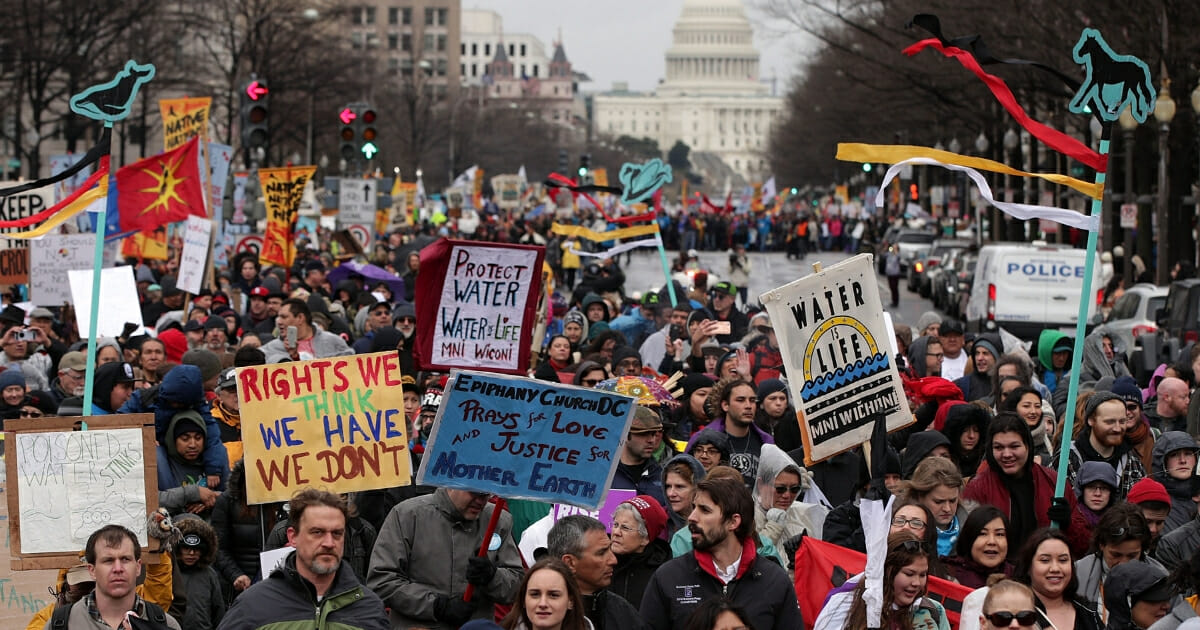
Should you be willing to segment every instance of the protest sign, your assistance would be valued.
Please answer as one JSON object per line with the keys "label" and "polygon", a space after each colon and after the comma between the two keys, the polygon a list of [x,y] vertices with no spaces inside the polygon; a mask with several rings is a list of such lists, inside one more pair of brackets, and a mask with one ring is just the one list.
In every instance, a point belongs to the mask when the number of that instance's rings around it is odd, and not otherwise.
{"label": "protest sign", "polygon": [[542,280],[539,271],[543,265],[544,248],[524,245],[499,244],[441,239],[426,247],[420,252],[422,273],[417,276],[416,301],[419,321],[429,323],[418,329],[415,353],[422,369],[445,371],[451,368],[467,368],[522,375],[528,367],[531,335],[536,322],[536,311]]}
{"label": "protest sign", "polygon": [[[105,307],[98,310],[97,334],[103,336],[120,337],[126,323],[138,323],[141,330],[142,317],[132,265],[101,269],[100,303]],[[69,270],[68,275],[72,303],[80,307],[76,310],[77,323],[80,331],[89,331],[91,311],[86,306],[92,303],[92,270],[88,268],[83,270]]]}
{"label": "protest sign", "polygon": [[[53,185],[43,187],[25,191],[11,195],[0,197],[0,220],[7,221],[17,221],[31,217],[49,209],[54,203],[55,191]],[[0,247],[7,248],[28,248],[30,240],[26,239],[0,239]],[[11,232],[22,232],[28,230],[28,227],[13,226],[0,228],[0,234]]]}
{"label": "protest sign", "polygon": [[28,283],[30,278],[29,265],[30,254],[28,248],[0,249],[0,285],[23,284]]}
{"label": "protest sign", "polygon": [[875,417],[885,416],[888,431],[896,430],[913,422],[888,340],[878,288],[869,255],[859,255],[829,268],[763,294],[760,299],[767,309],[779,340],[793,400],[797,400],[798,415],[803,441],[806,464],[816,463],[856,446],[869,438]]}
{"label": "protest sign", "polygon": [[248,503],[254,504],[289,500],[295,491],[316,483],[336,493],[392,487],[410,483],[411,469],[398,354],[389,352],[238,368],[237,393],[240,403],[245,454]]}
{"label": "protest sign", "polygon": [[67,271],[74,269],[91,269],[92,250],[96,249],[96,234],[48,234],[29,242],[30,281],[29,286],[29,300],[38,306],[61,306],[71,301],[71,283],[67,281]]}
{"label": "protest sign", "polygon": [[211,101],[210,97],[193,98],[160,99],[159,103],[163,127],[164,151],[169,151],[183,145],[194,136],[207,137],[208,120]]}
{"label": "protest sign", "polygon": [[167,260],[168,256],[167,239],[167,226],[158,226],[153,232],[136,232],[120,241],[121,253],[122,258],[135,258],[141,260]]}
{"label": "protest sign", "polygon": [[146,523],[148,513],[157,509],[156,456],[152,414],[88,417],[88,431],[73,430],[77,418],[40,418],[36,420],[11,420],[6,422],[5,449],[9,520],[15,569],[20,557],[35,555],[24,568],[42,568],[74,565],[91,532],[109,523],[121,524],[136,533],[141,544],[147,546]]}
{"label": "protest sign", "polygon": [[454,370],[447,384],[418,476],[418,483],[474,491],[489,492],[505,497],[574,505],[595,510],[602,505],[620,456],[619,450],[633,416],[636,399],[620,394],[511,376]]}
{"label": "protest sign", "polygon": [[267,216],[267,222],[262,249],[259,255],[260,262],[264,264],[272,264],[290,267],[294,260],[296,248],[293,233],[306,185],[317,168],[313,166],[293,166],[280,168],[258,169]]}
{"label": "protest sign", "polygon": [[370,225],[374,223],[377,201],[376,202],[377,180],[373,179],[359,179],[343,178],[340,183],[338,199],[339,207],[337,217],[337,226],[343,228],[353,224]]}
{"label": "protest sign", "polygon": [[187,218],[184,230],[184,244],[182,249],[177,282],[178,288],[188,293],[199,294],[202,287],[207,264],[207,258],[213,225],[208,219],[192,215]]}

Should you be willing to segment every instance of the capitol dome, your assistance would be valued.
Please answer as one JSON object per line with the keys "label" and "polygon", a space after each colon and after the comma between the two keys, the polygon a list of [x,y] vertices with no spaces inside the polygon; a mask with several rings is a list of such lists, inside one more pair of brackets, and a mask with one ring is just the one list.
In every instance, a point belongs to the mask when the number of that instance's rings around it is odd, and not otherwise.
{"label": "capitol dome", "polygon": [[666,53],[666,78],[656,91],[665,95],[759,95],[767,93],[768,87],[759,81],[759,54],[753,45],[753,31],[745,13],[742,0],[685,0],[680,17],[673,28],[673,43]]}

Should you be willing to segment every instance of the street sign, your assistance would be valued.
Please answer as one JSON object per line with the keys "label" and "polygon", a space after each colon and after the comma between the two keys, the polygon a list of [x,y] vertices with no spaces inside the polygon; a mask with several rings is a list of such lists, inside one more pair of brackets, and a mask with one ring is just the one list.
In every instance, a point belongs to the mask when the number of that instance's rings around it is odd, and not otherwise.
{"label": "street sign", "polygon": [[1122,204],[1120,207],[1120,227],[1124,229],[1131,228],[1137,228],[1137,214],[1138,208],[1137,204]]}
{"label": "street sign", "polygon": [[377,179],[357,179],[343,178],[340,183],[337,222],[339,227],[345,228],[354,224],[365,225],[373,225],[377,207],[376,195],[377,189]]}

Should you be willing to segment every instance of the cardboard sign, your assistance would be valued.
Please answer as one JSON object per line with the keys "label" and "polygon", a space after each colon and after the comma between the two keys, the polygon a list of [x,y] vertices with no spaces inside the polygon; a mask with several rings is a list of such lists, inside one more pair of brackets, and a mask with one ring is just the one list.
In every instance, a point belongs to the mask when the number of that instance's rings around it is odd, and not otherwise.
{"label": "cardboard sign", "polygon": [[[120,336],[126,323],[137,323],[141,329],[142,317],[132,265],[102,269],[101,273],[100,302],[104,307],[98,310],[97,335],[116,337]],[[77,305],[76,314],[79,332],[86,338],[89,330],[92,293],[92,270],[70,270],[68,276],[73,304]]]}
{"label": "cardboard sign", "polygon": [[[6,423],[5,450],[9,519],[14,568],[43,568],[74,565],[91,532],[109,523],[121,524],[136,533],[141,544],[147,546],[146,515],[157,508],[156,451],[151,413],[88,418],[88,431],[73,430],[78,418],[40,418],[36,420],[11,420]],[[33,556],[29,566],[17,567],[21,556]]]}
{"label": "cardboard sign", "polygon": [[211,97],[198,97],[194,98],[160,99],[159,103],[163,127],[164,150],[169,151],[183,145],[193,137],[198,135],[206,137],[211,103]]}
{"label": "cardboard sign", "polygon": [[466,490],[495,493],[500,496],[574,505],[594,510],[599,508],[604,502],[636,404],[635,399],[620,394],[517,377],[456,370],[451,373],[418,476],[418,483]]}
{"label": "cardboard sign", "polygon": [[178,288],[188,293],[197,294],[201,291],[207,266],[207,258],[210,246],[213,224],[209,219],[192,215],[187,218],[183,234],[184,244],[182,251],[177,282]]}
{"label": "cardboard sign", "polygon": [[536,310],[542,281],[540,272],[544,256],[544,247],[441,239],[421,250],[421,273],[417,277],[418,335],[416,347],[417,359],[424,370],[447,371],[452,368],[467,368],[522,375],[528,367],[531,335],[536,322]]}
{"label": "cardboard sign", "polygon": [[398,355],[394,351],[353,356],[244,367],[237,371],[237,390],[243,422],[242,432],[245,451],[248,502],[254,504],[289,500],[297,490],[314,484],[338,493],[385,488],[410,483],[411,469]]}
{"label": "cardboard sign", "polygon": [[820,272],[767,292],[760,297],[768,312],[779,340],[793,400],[798,401],[798,415],[804,446],[806,464],[816,463],[850,449],[870,438],[874,418],[885,415],[888,432],[913,423],[888,340],[882,305],[869,254],[854,257]]}
{"label": "cardboard sign", "polygon": [[[44,187],[26,191],[0,198],[0,220],[9,221],[15,221],[36,215],[50,208],[54,204],[55,188],[52,184]],[[24,248],[29,247],[30,239],[0,239],[0,247],[11,249]],[[17,226],[0,228],[0,234],[10,232],[22,232],[31,228]]]}
{"label": "cardboard sign", "polygon": [[29,263],[30,257],[29,248],[19,248],[0,250],[0,284],[25,284],[29,282],[30,276]]}

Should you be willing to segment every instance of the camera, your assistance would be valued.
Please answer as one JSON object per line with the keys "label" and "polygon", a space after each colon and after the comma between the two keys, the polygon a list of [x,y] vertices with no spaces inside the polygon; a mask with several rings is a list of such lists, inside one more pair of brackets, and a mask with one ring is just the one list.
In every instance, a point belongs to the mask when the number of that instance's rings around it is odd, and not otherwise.
{"label": "camera", "polygon": [[37,336],[34,330],[26,328],[18,331],[16,335],[17,341],[26,342],[32,342],[37,340]]}
{"label": "camera", "polygon": [[686,338],[686,334],[683,326],[678,324],[672,324],[669,329],[669,336],[672,341],[677,340],[682,340]]}

